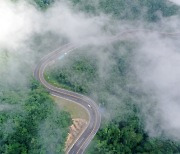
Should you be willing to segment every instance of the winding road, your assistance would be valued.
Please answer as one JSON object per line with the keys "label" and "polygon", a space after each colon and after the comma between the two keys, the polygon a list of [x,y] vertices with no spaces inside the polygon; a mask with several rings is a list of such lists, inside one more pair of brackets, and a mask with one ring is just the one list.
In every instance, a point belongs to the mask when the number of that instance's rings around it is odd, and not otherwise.
{"label": "winding road", "polygon": [[[68,152],[70,154],[82,154],[93,138],[97,132],[100,126],[101,120],[101,115],[99,109],[99,108],[95,102],[91,99],[83,95],[74,92],[59,88],[55,87],[47,82],[44,77],[44,72],[47,66],[49,65],[60,57],[80,47],[79,45],[72,43],[70,43],[65,45],[50,53],[43,58],[42,58],[34,71],[34,77],[38,80],[39,80],[41,84],[43,84],[48,91],[53,95],[59,97],[72,101],[80,105],[86,109],[89,115],[89,121],[88,125],[84,131],[71,147]],[[117,40],[121,37],[128,34],[143,32],[151,32],[151,30],[143,30],[139,29],[137,30],[130,30],[123,32],[116,36],[111,38],[109,38],[108,42],[111,42]],[[171,33],[157,32],[161,35],[174,36],[180,36],[180,33]]]}
{"label": "winding road", "polygon": [[36,68],[34,72],[34,74],[35,78],[41,82],[52,95],[66,99],[67,99],[79,104],[86,109],[89,115],[89,122],[87,127],[81,135],[76,141],[73,145],[68,152],[70,154],[82,154],[94,136],[97,132],[100,126],[101,120],[101,116],[99,110],[99,108],[95,102],[89,98],[80,94],[74,92],[59,88],[53,86],[48,83],[44,78],[44,72],[45,68],[49,65],[55,60],[62,55],[63,55],[78,48],[79,46],[75,44],[70,44],[72,43],[68,44],[67,44],[56,50],[52,52],[43,58],[42,58],[40,62]]}

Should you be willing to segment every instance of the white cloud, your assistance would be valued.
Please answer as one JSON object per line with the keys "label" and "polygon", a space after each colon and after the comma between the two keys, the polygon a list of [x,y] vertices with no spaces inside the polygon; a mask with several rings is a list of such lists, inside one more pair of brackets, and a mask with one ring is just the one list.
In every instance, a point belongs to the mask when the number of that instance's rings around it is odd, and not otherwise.
{"label": "white cloud", "polygon": [[108,17],[103,15],[95,17],[90,17],[82,13],[78,12],[73,12],[70,8],[70,7],[63,3],[56,3],[55,6],[48,10],[48,11],[46,14],[46,23],[48,23],[46,28],[57,33],[57,34],[65,36],[69,38],[71,40],[69,41],[78,42],[89,42],[95,40],[97,41],[98,38],[103,35],[102,31],[102,27],[107,23],[108,23]]}
{"label": "white cloud", "polygon": [[[178,51],[179,47],[177,44],[180,39],[178,38],[174,39],[170,38],[163,38],[157,35],[151,34],[153,35],[146,35],[146,38],[143,37],[142,44],[142,48],[137,53],[136,57],[135,66],[137,73],[139,77],[142,82],[142,85],[155,101],[156,102],[145,102],[148,104],[143,104],[143,108],[146,119],[147,117],[146,124],[146,129],[151,135],[155,136],[163,132],[168,136],[180,139],[180,118],[179,120],[180,114],[180,98],[179,94],[180,88],[180,68],[179,70],[180,62],[180,52]],[[150,114],[146,111],[151,108],[154,110]],[[158,126],[155,124],[159,124],[160,130],[156,130]]]}
{"label": "white cloud", "polygon": [[21,45],[22,41],[23,41],[28,38],[31,33],[35,31],[39,28],[38,23],[37,24],[40,15],[38,11],[34,8],[26,3],[21,2],[15,3],[13,3],[8,0],[5,1],[1,0],[0,1],[0,46],[1,48],[4,47],[16,48]]}
{"label": "white cloud", "polygon": [[168,0],[176,4],[180,5],[180,0]]}
{"label": "white cloud", "polygon": [[42,34],[45,32],[50,31],[58,35],[67,37],[70,41],[85,42],[92,41],[98,37],[102,36],[102,27],[107,23],[109,18],[106,16],[90,17],[82,13],[75,12],[71,10],[70,6],[62,2],[55,3],[49,10],[43,13],[39,11],[31,5],[23,1],[18,1],[20,2],[13,3],[8,0],[5,1],[1,0],[0,1],[0,47],[10,47],[15,48],[20,47],[24,40],[29,38],[31,34],[36,33]]}

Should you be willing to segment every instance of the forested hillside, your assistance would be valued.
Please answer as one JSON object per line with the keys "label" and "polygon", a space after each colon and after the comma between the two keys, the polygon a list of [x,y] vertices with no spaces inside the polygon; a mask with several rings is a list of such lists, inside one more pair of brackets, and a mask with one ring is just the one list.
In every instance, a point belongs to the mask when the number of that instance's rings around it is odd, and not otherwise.
{"label": "forested hillside", "polygon": [[[140,113],[140,104],[143,104],[152,101],[140,87],[141,86],[133,69],[132,68],[132,63],[134,55],[139,46],[137,42],[127,41],[119,41],[113,44],[113,48],[105,47],[98,48],[89,47],[85,47],[68,55],[68,56],[60,60],[55,65],[50,67],[46,73],[46,78],[51,84],[85,94],[94,99],[101,107],[101,111],[103,120],[101,128],[89,148],[88,153],[92,154],[95,153],[101,154],[106,153],[110,154],[131,153],[160,153],[164,154],[175,153],[180,153],[180,143],[169,140],[164,133],[163,135],[158,137],[150,137],[144,129],[144,119]],[[112,50],[108,54],[109,64],[105,59],[101,64],[103,68],[99,66],[98,56],[96,55],[98,50],[100,50],[101,55],[106,55],[108,50]],[[158,130],[158,123],[156,127]]]}
{"label": "forested hillside", "polygon": [[[167,154],[180,153],[180,141],[177,139],[173,140],[163,131],[161,131],[160,122],[155,123],[156,130],[160,134],[150,135],[146,128],[146,117],[142,116],[141,108],[143,104],[156,104],[157,102],[151,98],[143,88],[141,82],[133,68],[134,58],[143,41],[139,39],[128,40],[118,41],[110,45],[98,46],[86,45],[60,59],[46,70],[45,75],[46,80],[53,85],[74,91],[89,96],[99,105],[102,116],[102,122],[101,127],[87,151],[90,154],[105,154],[138,153]],[[47,47],[52,46],[51,49],[59,46],[58,41],[61,43],[69,41],[72,35],[77,36],[76,30],[81,33],[81,27],[73,29],[74,25],[63,25],[62,32],[58,33],[58,24],[55,22],[50,26],[55,25],[56,30],[52,32],[41,27],[43,32],[33,31],[33,34],[27,36],[33,36],[32,40],[25,40],[20,43],[27,45],[21,50],[29,49],[30,55],[16,54],[16,50],[10,53],[17,58],[9,63],[4,67],[11,56],[6,48],[1,49],[0,56],[0,66],[4,68],[0,77],[0,153],[5,154],[49,154],[64,153],[64,146],[68,131],[68,127],[72,124],[70,114],[60,109],[54,103],[50,95],[38,82],[33,79],[30,81],[24,78],[31,76],[33,68],[38,62],[44,51],[49,52]],[[92,17],[105,16],[125,29],[129,23],[134,23],[130,27],[136,28],[136,26],[141,28],[145,25],[155,29],[162,29],[169,18],[179,18],[180,12],[180,7],[166,0],[66,0],[69,9],[65,8],[67,14],[73,18],[67,19],[79,19],[73,14],[81,12],[83,17],[87,18]],[[57,4],[58,0],[25,0],[29,3],[35,7],[40,13],[39,17],[50,8]],[[106,23],[97,30],[102,29],[102,36],[109,34],[112,36],[114,26]],[[43,27],[48,27],[50,18],[53,11],[44,15],[47,20],[42,20],[42,23],[48,23]],[[91,32],[91,27],[87,23],[88,27],[82,27],[82,34],[84,28],[86,32]],[[172,27],[179,25],[173,24],[165,30],[172,31]],[[154,115],[153,110],[148,110],[148,114]],[[160,62],[159,57],[164,57],[159,54],[156,62]],[[85,36],[89,34],[85,33],[81,39],[86,40]],[[147,47],[151,50],[154,50],[153,45]],[[83,21],[84,18],[80,18],[75,25],[79,22]],[[167,43],[166,48],[170,46],[171,41]],[[20,61],[20,66],[14,63]],[[54,39],[50,41],[45,37]],[[163,49],[161,43],[159,49]],[[11,1],[16,2],[19,0],[12,0]],[[19,34],[22,29],[18,29]],[[122,23],[126,24],[124,28]],[[150,59],[146,64],[151,62]],[[142,38],[146,38],[147,34]],[[162,39],[162,36],[157,38]],[[65,33],[65,29],[68,29]],[[6,70],[10,67],[10,70]]]}
{"label": "forested hillside", "polygon": [[[179,7],[173,4],[167,0],[132,0],[134,1],[128,0],[110,0],[112,1],[106,0],[97,0],[99,1],[91,0],[67,0],[73,3],[75,9],[83,11],[89,14],[96,14],[96,15],[102,12],[108,15],[112,15],[113,16],[117,19],[124,20],[143,20],[151,22],[155,22],[160,20],[162,16],[163,17],[167,17],[172,16],[178,13],[179,13]],[[42,8],[47,8],[47,7],[55,2],[54,0],[33,0]]]}
{"label": "forested hillside", "polygon": [[27,88],[21,89],[18,88],[13,90],[5,89],[1,88],[0,95],[0,153],[15,154],[19,153],[23,154],[30,153],[28,154],[47,153],[64,153],[64,146],[68,131],[68,127],[72,124],[71,118],[69,113],[62,111],[58,108],[44,88],[36,81],[32,80],[30,84]]}

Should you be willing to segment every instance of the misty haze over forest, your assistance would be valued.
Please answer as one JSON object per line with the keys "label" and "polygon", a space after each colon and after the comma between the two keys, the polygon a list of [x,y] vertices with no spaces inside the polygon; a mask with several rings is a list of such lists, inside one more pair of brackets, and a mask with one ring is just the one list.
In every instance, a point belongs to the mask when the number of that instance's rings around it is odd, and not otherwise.
{"label": "misty haze over forest", "polygon": [[[111,1],[105,0],[51,0],[47,1],[39,0],[0,0],[0,84],[1,88],[0,93],[0,153],[13,153],[10,146],[10,137],[23,120],[19,118],[18,122],[12,117],[21,116],[28,121],[28,115],[31,115],[31,107],[30,103],[36,94],[43,97],[38,97],[41,106],[45,100],[47,106],[48,102],[53,102],[48,93],[35,81],[31,79],[34,69],[42,57],[59,47],[70,42],[80,45],[81,47],[70,53],[63,59],[58,61],[46,71],[50,83],[55,82],[61,87],[87,95],[94,100],[100,108],[102,119],[101,127],[95,138],[88,149],[86,153],[117,153],[126,149],[125,153],[138,153],[148,152],[156,153],[158,149],[162,153],[161,148],[170,147],[171,151],[166,153],[180,153],[180,97],[179,93],[180,89],[180,42],[180,4],[179,0],[143,0],[145,1],[115,0]],[[69,114],[62,110],[57,111],[56,106],[50,105],[47,112],[49,115],[44,114],[42,119],[36,122],[35,121],[37,134],[41,134],[42,138],[37,140],[38,146],[33,143],[33,148],[43,147],[44,153],[57,153],[46,147],[51,140],[53,148],[59,142],[53,138],[49,139],[45,132],[51,133],[55,130],[56,134],[59,138],[61,146],[59,153],[63,153],[63,146],[68,132],[68,128],[72,122]],[[123,131],[133,132],[138,141],[121,141],[120,136],[115,143],[113,137],[109,139],[108,134],[122,133],[123,138],[128,138]],[[52,123],[50,117],[64,117],[68,120],[59,128],[55,119]],[[23,151],[26,153],[40,153],[32,149]],[[113,38],[119,38],[113,42],[108,41]],[[115,150],[110,152],[113,148],[106,146],[111,144]],[[50,123],[53,128],[48,128]],[[107,130],[111,130],[107,134]],[[31,88],[35,85],[36,88]]]}

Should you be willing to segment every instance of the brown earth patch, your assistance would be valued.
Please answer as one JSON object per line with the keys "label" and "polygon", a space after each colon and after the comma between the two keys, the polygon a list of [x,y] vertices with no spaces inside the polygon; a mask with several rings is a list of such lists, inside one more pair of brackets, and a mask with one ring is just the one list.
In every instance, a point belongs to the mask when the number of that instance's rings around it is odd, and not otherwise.
{"label": "brown earth patch", "polygon": [[76,118],[78,119],[71,119],[73,120],[73,124],[70,126],[69,131],[70,129],[65,145],[65,151],[68,151],[70,147],[72,147],[73,144],[76,140],[81,134],[85,129],[87,125],[88,124],[86,120],[84,119]]}

